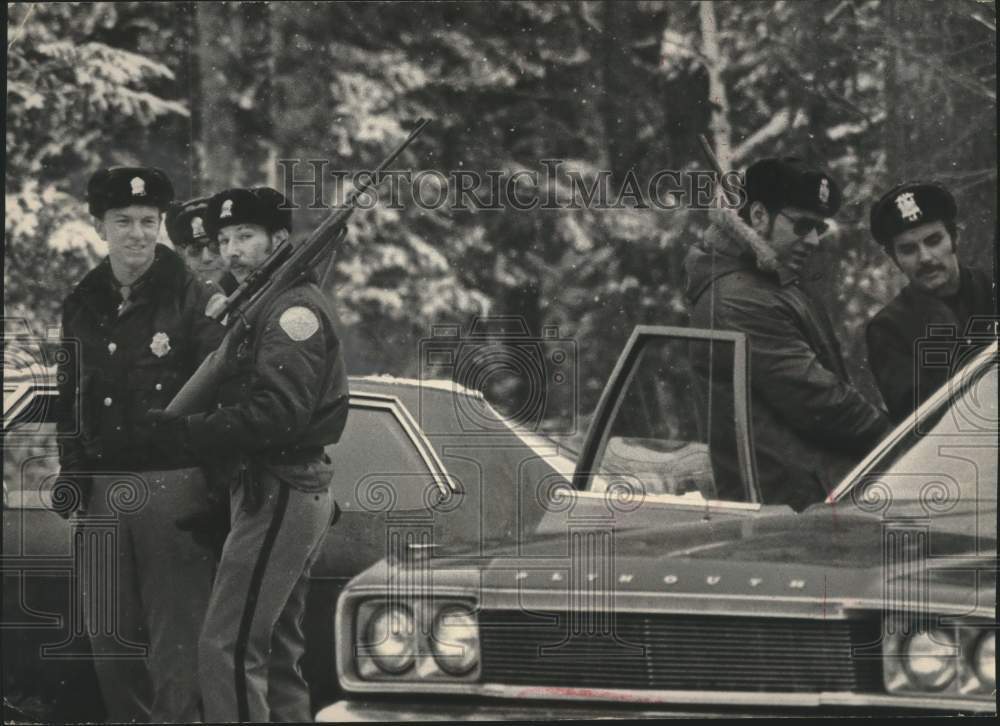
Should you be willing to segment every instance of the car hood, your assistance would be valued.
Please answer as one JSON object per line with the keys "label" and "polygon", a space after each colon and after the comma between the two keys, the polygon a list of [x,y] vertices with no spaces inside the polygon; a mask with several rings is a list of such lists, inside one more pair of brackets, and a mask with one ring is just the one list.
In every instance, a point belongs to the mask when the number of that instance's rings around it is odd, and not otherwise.
{"label": "car hood", "polygon": [[[995,608],[996,566],[996,503],[979,504],[925,517],[883,519],[877,515],[842,511],[835,506],[819,505],[799,514],[782,513],[743,519],[710,519],[679,525],[616,531],[596,525],[535,537],[518,545],[493,543],[478,550],[445,551],[434,548],[415,553],[413,565],[432,566],[435,588],[474,588],[488,601],[493,593],[517,593],[518,602],[552,602],[552,596],[579,588],[612,590],[620,605],[640,607],[662,602],[663,595],[703,598],[779,598],[880,607],[887,597],[922,598],[923,602],[962,612]],[[385,570],[363,574],[357,584],[386,583]],[[976,520],[993,522],[986,532],[976,532]],[[401,563],[387,563],[390,571]]]}

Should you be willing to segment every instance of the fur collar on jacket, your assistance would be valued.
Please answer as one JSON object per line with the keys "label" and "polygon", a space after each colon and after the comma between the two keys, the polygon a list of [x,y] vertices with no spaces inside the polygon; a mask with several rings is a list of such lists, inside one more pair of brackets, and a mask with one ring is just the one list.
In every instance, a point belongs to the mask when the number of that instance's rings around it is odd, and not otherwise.
{"label": "fur collar on jacket", "polygon": [[780,266],[775,253],[769,243],[747,224],[734,212],[734,211],[727,209],[713,208],[708,211],[712,227],[705,236],[705,251],[714,250],[719,253],[734,256],[747,256],[754,259],[758,268],[764,272],[777,273]]}

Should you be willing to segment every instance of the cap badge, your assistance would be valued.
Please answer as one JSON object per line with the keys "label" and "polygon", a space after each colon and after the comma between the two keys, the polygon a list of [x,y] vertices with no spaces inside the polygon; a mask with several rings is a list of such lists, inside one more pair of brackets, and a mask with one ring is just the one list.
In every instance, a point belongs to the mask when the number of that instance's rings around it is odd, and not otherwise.
{"label": "cap badge", "polygon": [[157,332],[151,340],[150,349],[153,354],[159,358],[162,358],[171,350],[169,336],[164,332]]}
{"label": "cap badge", "polygon": [[205,233],[203,225],[203,221],[201,217],[197,216],[192,218],[191,223],[191,227],[193,237],[205,236]]}
{"label": "cap badge", "polygon": [[820,185],[818,191],[818,197],[820,202],[824,205],[828,203],[830,195],[829,183],[826,178],[821,178]]}
{"label": "cap badge", "polygon": [[139,177],[133,177],[130,182],[132,196],[145,196],[146,192],[145,185],[145,181]]}
{"label": "cap badge", "polygon": [[894,201],[903,220],[912,222],[917,220],[924,214],[916,203],[912,192],[906,192],[897,196]]}
{"label": "cap badge", "polygon": [[219,217],[220,219],[232,217],[233,200],[228,199],[223,201]]}

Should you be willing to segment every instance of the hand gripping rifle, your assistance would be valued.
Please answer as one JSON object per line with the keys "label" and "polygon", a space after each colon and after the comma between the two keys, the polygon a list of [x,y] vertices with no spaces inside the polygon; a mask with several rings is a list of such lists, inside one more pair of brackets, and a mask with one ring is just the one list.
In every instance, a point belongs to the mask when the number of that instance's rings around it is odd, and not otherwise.
{"label": "hand gripping rifle", "polygon": [[341,207],[329,214],[304,242],[295,246],[287,239],[229,295],[224,305],[211,316],[217,320],[229,319],[228,330],[218,348],[205,358],[191,377],[178,392],[166,408],[167,414],[186,415],[208,410],[222,375],[223,363],[261,312],[279,295],[302,280],[305,276],[334,254],[346,235],[348,221],[356,207],[358,197],[379,183],[385,170],[423,130],[429,121],[421,118],[414,129],[404,141],[390,153],[364,182],[356,185]]}

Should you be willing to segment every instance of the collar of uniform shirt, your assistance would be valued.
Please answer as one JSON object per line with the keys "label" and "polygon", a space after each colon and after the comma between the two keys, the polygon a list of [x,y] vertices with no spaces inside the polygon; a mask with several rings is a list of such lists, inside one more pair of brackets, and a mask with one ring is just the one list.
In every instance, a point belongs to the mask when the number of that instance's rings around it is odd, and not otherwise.
{"label": "collar of uniform shirt", "polygon": [[130,285],[124,285],[119,282],[112,272],[110,275],[110,281],[113,292],[117,294],[121,297],[121,301],[118,306],[118,314],[124,312],[136,298],[136,294],[144,289],[152,278],[157,267],[157,257],[154,257],[153,263],[150,265],[149,269]]}

